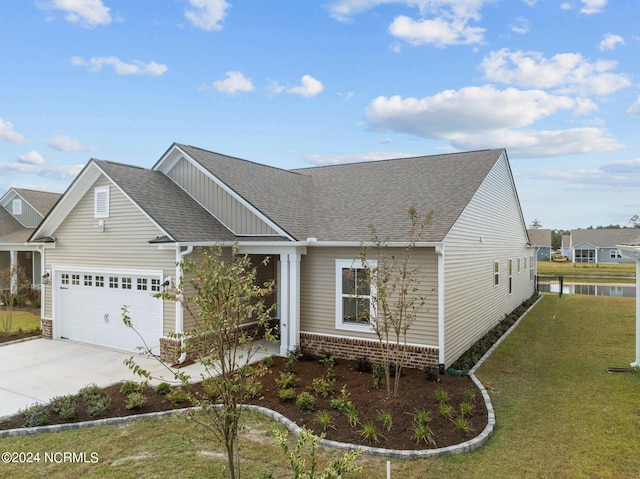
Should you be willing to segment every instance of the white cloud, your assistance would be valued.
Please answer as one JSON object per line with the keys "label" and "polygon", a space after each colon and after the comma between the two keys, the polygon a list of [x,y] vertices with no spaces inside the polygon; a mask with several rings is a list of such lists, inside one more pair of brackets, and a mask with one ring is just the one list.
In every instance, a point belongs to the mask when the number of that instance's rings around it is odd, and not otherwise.
{"label": "white cloud", "polygon": [[607,0],[580,0],[583,5],[580,11],[584,14],[590,14],[601,13],[607,4]]}
{"label": "white cloud", "polygon": [[630,80],[624,75],[610,72],[617,67],[617,62],[600,60],[591,63],[579,53],[567,53],[557,54],[548,59],[538,52],[511,51],[507,49],[502,49],[486,55],[480,65],[480,69],[484,72],[484,78],[490,81],[536,88],[550,88],[557,89],[559,93],[570,93],[606,95],[631,85]]}
{"label": "white cloud", "polygon": [[521,34],[525,34],[529,32],[529,23],[528,19],[522,17],[518,17],[515,22],[510,25],[510,29],[515,33]]}
{"label": "white cloud", "polygon": [[93,72],[101,71],[104,66],[111,66],[117,75],[138,75],[161,76],[169,69],[166,65],[157,63],[152,61],[146,64],[140,61],[135,61],[132,63],[126,63],[114,56],[104,57],[93,57],[89,60],[76,56],[71,59],[71,64],[75,66],[86,67]]}
{"label": "white cloud", "polygon": [[366,118],[374,129],[401,131],[428,138],[446,138],[451,134],[462,131],[467,133],[525,126],[563,110],[570,110],[584,107],[570,97],[552,95],[540,90],[519,90],[511,88],[502,91],[488,85],[480,87],[468,87],[458,90],[447,90],[430,97],[420,99],[414,98],[403,99],[399,96],[387,97],[381,96],[372,101],[366,111]]}
{"label": "white cloud", "polygon": [[601,51],[609,50],[613,50],[618,44],[625,44],[624,38],[618,35],[608,33],[604,35],[604,39],[600,42],[599,47]]}
{"label": "white cloud", "polygon": [[347,155],[308,155],[307,158],[310,162],[319,165],[332,165],[350,163],[376,161],[388,159],[405,158],[419,156],[419,155],[411,153],[396,152],[390,151],[375,151],[366,153]]}
{"label": "white cloud", "polygon": [[279,82],[271,80],[267,88],[268,92],[272,94],[278,94],[282,93],[285,89],[286,88],[279,83]]}
{"label": "white cloud", "polygon": [[635,117],[636,116],[640,116],[640,96],[638,96],[636,102],[627,109],[626,112],[629,116]]}
{"label": "white cloud", "polygon": [[75,178],[80,172],[83,169],[84,165],[57,165],[35,164],[20,162],[20,160],[15,163],[0,163],[0,170],[7,174],[12,174],[32,175],[61,180],[70,180]]}
{"label": "white cloud", "polygon": [[562,155],[583,154],[606,151],[616,151],[624,146],[606,135],[605,129],[591,127],[560,130],[518,130],[502,129],[480,134],[468,133],[453,134],[448,137],[449,141],[457,148],[463,150],[483,149],[489,147],[506,147],[511,157],[530,158],[550,157]]}
{"label": "white cloud", "polygon": [[414,20],[406,16],[401,15],[395,18],[389,27],[390,33],[394,36],[401,39],[414,46],[429,44],[433,44],[439,47],[443,47],[448,45],[465,44],[475,44],[483,42],[484,29],[479,27],[471,27],[467,25],[465,20],[455,19],[451,20],[442,17],[431,19]]}
{"label": "white cloud", "polygon": [[536,122],[562,111],[570,111],[577,115],[590,111],[596,106],[588,100],[550,94],[540,90],[497,89],[492,86],[483,86],[443,91],[431,97],[422,98],[378,97],[369,104],[365,116],[372,129],[399,132],[435,140],[447,140],[454,148],[463,150],[505,147],[511,152],[521,157],[537,157],[605,151],[613,151],[623,146],[608,137],[602,128],[577,128],[561,130],[536,130],[529,127]]}
{"label": "white cloud", "polygon": [[29,165],[33,165],[37,166],[45,164],[44,158],[36,151],[31,151],[27,153],[18,157],[18,162],[24,164]]}
{"label": "white cloud", "polygon": [[195,27],[207,31],[222,30],[221,22],[226,17],[226,10],[231,6],[224,0],[188,0],[192,8],[185,9],[185,16]]}
{"label": "white cloud", "polygon": [[110,13],[110,8],[104,6],[101,0],[52,0],[45,8],[60,10],[65,12],[65,19],[71,23],[91,28],[101,25],[106,25],[110,24],[112,19]]}
{"label": "white cloud", "polygon": [[244,74],[238,71],[230,71],[226,73],[227,78],[224,80],[213,81],[211,87],[220,92],[230,94],[234,94],[240,92],[249,92],[254,90],[254,87],[250,79],[244,76]]}
{"label": "white cloud", "polygon": [[322,83],[318,80],[309,75],[304,75],[301,79],[301,85],[294,87],[288,89],[287,92],[291,94],[299,95],[307,98],[312,97],[322,92],[324,88]]}
{"label": "white cloud", "polygon": [[97,148],[93,147],[89,147],[83,144],[80,140],[63,135],[52,135],[49,140],[48,145],[53,148],[58,150],[67,152],[74,151],[97,151]]}
{"label": "white cloud", "polygon": [[15,131],[12,123],[1,118],[0,119],[0,139],[8,141],[17,144],[22,143],[26,143],[25,137],[21,134]]}

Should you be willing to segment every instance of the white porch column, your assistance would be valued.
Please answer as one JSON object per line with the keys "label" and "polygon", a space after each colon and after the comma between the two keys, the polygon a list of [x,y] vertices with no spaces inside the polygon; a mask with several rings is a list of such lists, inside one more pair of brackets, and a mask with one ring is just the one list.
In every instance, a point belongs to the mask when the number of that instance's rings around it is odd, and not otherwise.
{"label": "white porch column", "polygon": [[17,270],[18,266],[18,260],[17,262],[18,252],[15,250],[10,250],[9,255],[10,253],[10,271],[11,275],[10,282],[10,288],[11,294],[17,294],[17,290],[18,272]]}
{"label": "white porch column", "polygon": [[285,356],[289,350],[289,292],[289,254],[283,252],[280,256],[278,267],[278,286],[277,290],[278,298],[278,313],[280,320],[280,355]]}
{"label": "white porch column", "polygon": [[300,253],[296,252],[288,255],[289,271],[289,340],[288,345],[289,351],[295,351],[300,345],[300,263],[301,257]]}

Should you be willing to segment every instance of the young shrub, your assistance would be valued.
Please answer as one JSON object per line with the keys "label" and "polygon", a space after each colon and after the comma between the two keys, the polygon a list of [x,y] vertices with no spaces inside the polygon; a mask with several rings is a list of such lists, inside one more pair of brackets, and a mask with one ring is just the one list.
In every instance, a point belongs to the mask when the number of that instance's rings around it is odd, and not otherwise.
{"label": "young shrub", "polygon": [[460,413],[461,417],[469,416],[473,414],[475,408],[473,404],[468,402],[462,402],[460,405]]}
{"label": "young shrub", "polygon": [[335,429],[329,412],[325,410],[322,410],[317,413],[315,421],[326,431],[329,427]]}
{"label": "young shrub", "polygon": [[364,373],[368,373],[372,372],[372,365],[369,358],[365,356],[366,357],[361,357],[357,359],[357,364],[356,371]]}
{"label": "young shrub", "polygon": [[379,364],[372,364],[372,373],[374,385],[375,389],[382,389],[385,383],[386,378],[386,374],[385,367]]}
{"label": "young shrub", "polygon": [[379,411],[378,413],[378,417],[379,419],[383,424],[387,430],[388,431],[390,431],[392,427],[393,423],[393,421],[391,413],[386,411]]}
{"label": "young shrub", "polygon": [[252,399],[258,397],[262,394],[262,384],[255,378],[251,377],[246,380],[243,386],[243,397]]}
{"label": "young shrub", "polygon": [[439,411],[441,415],[442,416],[446,419],[450,420],[453,418],[454,414],[454,407],[445,403],[441,403],[439,406]]}
{"label": "young shrub", "polygon": [[333,386],[335,382],[335,379],[332,380],[323,378],[314,378],[312,381],[312,389],[316,395],[318,395],[324,398],[327,398],[333,394]]}
{"label": "young shrub", "polygon": [[69,421],[77,417],[77,406],[76,399],[74,395],[66,395],[64,396],[59,396],[52,399],[50,404],[52,412],[59,415],[59,417],[66,421]]}
{"label": "young shrub", "polygon": [[310,412],[315,410],[316,404],[315,398],[308,392],[303,392],[298,395],[296,402],[296,406],[302,411],[306,411]]}
{"label": "young shrub", "polygon": [[288,388],[286,389],[280,389],[279,392],[279,396],[281,400],[286,402],[293,401],[296,397],[296,393],[294,389],[292,388]]}
{"label": "young shrub", "polygon": [[43,405],[37,403],[20,412],[23,413],[22,414],[25,419],[24,427],[32,427],[43,426],[49,424],[50,419]]}
{"label": "young shrub", "polygon": [[120,393],[127,395],[131,394],[135,392],[141,392],[143,388],[142,384],[135,381],[129,380],[123,383],[120,389]]}
{"label": "young shrub", "polygon": [[269,368],[273,367],[274,361],[272,356],[266,356],[268,357],[264,357],[261,362],[264,367],[269,369]]}
{"label": "young shrub", "polygon": [[350,409],[354,407],[350,399],[350,394],[347,390],[345,385],[342,386],[340,397],[331,399],[330,403],[330,407],[345,413]]}
{"label": "young shrub", "polygon": [[275,378],[275,383],[278,389],[288,389],[296,387],[298,384],[298,380],[295,375],[291,372],[281,372],[279,378]]}
{"label": "young shrub", "polygon": [[472,429],[468,420],[462,416],[455,418],[453,421],[458,430],[466,434],[470,434],[472,430]]}
{"label": "young shrub", "polygon": [[132,392],[127,397],[127,403],[126,408],[129,410],[135,409],[139,409],[143,407],[147,400],[144,394],[137,392]]}
{"label": "young shrub", "polygon": [[433,431],[429,428],[427,424],[414,423],[413,434],[412,438],[416,440],[416,444],[420,444],[422,442],[436,446],[435,437]]}
{"label": "young shrub", "polygon": [[351,427],[355,427],[360,423],[356,406],[352,404],[350,404],[350,405],[345,412],[345,414]]}
{"label": "young shrub", "polygon": [[155,392],[158,394],[162,395],[166,395],[170,393],[171,391],[171,387],[169,383],[165,382],[160,382],[155,388]]}
{"label": "young shrub", "polygon": [[439,389],[435,391],[436,398],[439,403],[445,403],[449,401],[449,395],[446,391],[442,389]]}
{"label": "young shrub", "polygon": [[363,438],[367,441],[371,443],[379,443],[379,439],[376,426],[373,422],[368,422],[362,427],[361,434]]}
{"label": "young shrub", "polygon": [[102,389],[98,387],[95,383],[93,383],[86,386],[79,391],[80,396],[87,402],[102,395]]}
{"label": "young shrub", "polygon": [[97,418],[105,416],[112,406],[112,402],[110,397],[104,394],[100,394],[102,395],[94,397],[86,404],[86,411],[89,417],[93,418]]}
{"label": "young shrub", "polygon": [[423,410],[419,410],[414,413],[414,422],[418,424],[427,424],[431,419],[429,411]]}
{"label": "young shrub", "polygon": [[464,392],[463,390],[463,395],[464,399],[468,402],[475,402],[476,396],[474,391],[470,390],[465,390]]}
{"label": "young shrub", "polygon": [[175,388],[167,394],[167,398],[172,405],[176,406],[181,404],[185,404],[190,402],[190,397],[188,392],[181,387]]}
{"label": "young shrub", "polygon": [[291,372],[293,369],[293,367],[298,360],[297,356],[294,352],[289,352],[286,357],[285,362],[285,366],[288,372]]}
{"label": "young shrub", "polygon": [[324,356],[320,360],[321,364],[323,364],[327,369],[327,379],[330,380],[334,380],[335,378],[334,365],[335,367],[335,358],[331,355],[327,355],[329,356]]}

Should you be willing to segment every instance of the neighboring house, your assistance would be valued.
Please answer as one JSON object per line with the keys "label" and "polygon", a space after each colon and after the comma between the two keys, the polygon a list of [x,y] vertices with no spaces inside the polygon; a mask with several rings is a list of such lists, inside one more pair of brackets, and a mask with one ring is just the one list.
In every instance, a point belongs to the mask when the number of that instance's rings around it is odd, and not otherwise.
{"label": "neighboring house", "polygon": [[536,247],[538,261],[551,261],[552,244],[551,229],[529,229],[528,232],[530,243]]}
{"label": "neighboring house", "polygon": [[613,263],[632,262],[633,260],[622,255],[618,245],[625,244],[639,236],[640,230],[636,228],[624,228],[620,229],[583,229],[571,230],[570,247],[570,258],[573,263]]}
{"label": "neighboring house", "polygon": [[375,225],[380,236],[401,254],[410,226],[407,210],[412,204],[422,215],[433,210],[433,219],[412,256],[412,266],[421,266],[421,292],[428,300],[408,334],[412,365],[449,365],[501,319],[534,293],[535,253],[528,237],[506,152],[502,149],[289,170],[284,170],[174,143],[151,169],[91,159],[31,238],[31,243],[45,249],[45,269],[51,279],[44,289],[43,334],[133,351],[142,341],[122,324],[122,305],[128,305],[134,322],[144,338],[165,359],[173,357],[181,345],[168,334],[187,330],[191,324],[180,303],[152,299],[152,294],[180,282],[182,258],[210,245],[239,243],[241,251],[259,260],[269,255],[271,263],[260,270],[260,278],[276,280],[281,354],[300,349],[343,357],[376,359],[380,347],[362,311],[358,312],[348,286],[360,269],[357,260],[361,245],[371,241],[369,225]]}
{"label": "neighboring house", "polygon": [[[0,282],[0,288],[16,288],[16,281],[27,282],[33,287],[38,287],[42,281],[40,246],[35,245],[28,245],[27,242],[33,232],[56,202],[60,198],[60,194],[46,192],[20,188],[10,188],[0,199]],[[10,273],[19,271],[20,279]]]}

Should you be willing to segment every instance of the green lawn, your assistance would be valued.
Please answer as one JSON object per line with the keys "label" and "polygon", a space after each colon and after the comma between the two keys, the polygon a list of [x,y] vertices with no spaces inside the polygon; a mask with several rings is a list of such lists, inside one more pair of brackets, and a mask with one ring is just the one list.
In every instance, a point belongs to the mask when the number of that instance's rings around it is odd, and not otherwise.
{"label": "green lawn", "polygon": [[[41,325],[40,321],[40,317],[29,312],[25,311],[13,311],[13,315],[11,332],[16,333],[20,331],[31,331],[39,329]],[[4,310],[0,309],[0,332],[3,331],[1,325],[6,313]]]}
{"label": "green lawn", "polygon": [[537,271],[539,275],[551,274],[564,275],[568,277],[619,278],[631,281],[635,280],[636,267],[635,263],[602,264],[561,262],[545,261],[539,261],[537,264]]}
{"label": "green lawn", "polygon": [[[486,446],[473,453],[434,460],[392,460],[392,478],[617,478],[640,477],[640,373],[606,373],[606,366],[628,366],[635,353],[635,299],[563,295],[563,299],[550,295],[543,299],[479,370],[478,375],[490,391],[496,412],[497,428]],[[104,426],[58,433],[2,439],[2,450],[19,452],[72,451],[99,454],[97,464],[62,464],[0,465],[0,477],[123,477],[158,477],[225,478],[223,448],[204,439],[201,431],[181,418],[139,421],[119,426]],[[251,435],[242,435],[242,476],[248,479],[292,478],[281,451],[273,445],[268,420],[252,415],[244,425]],[[365,469],[350,478],[386,478],[385,459],[362,456],[359,462]]]}

